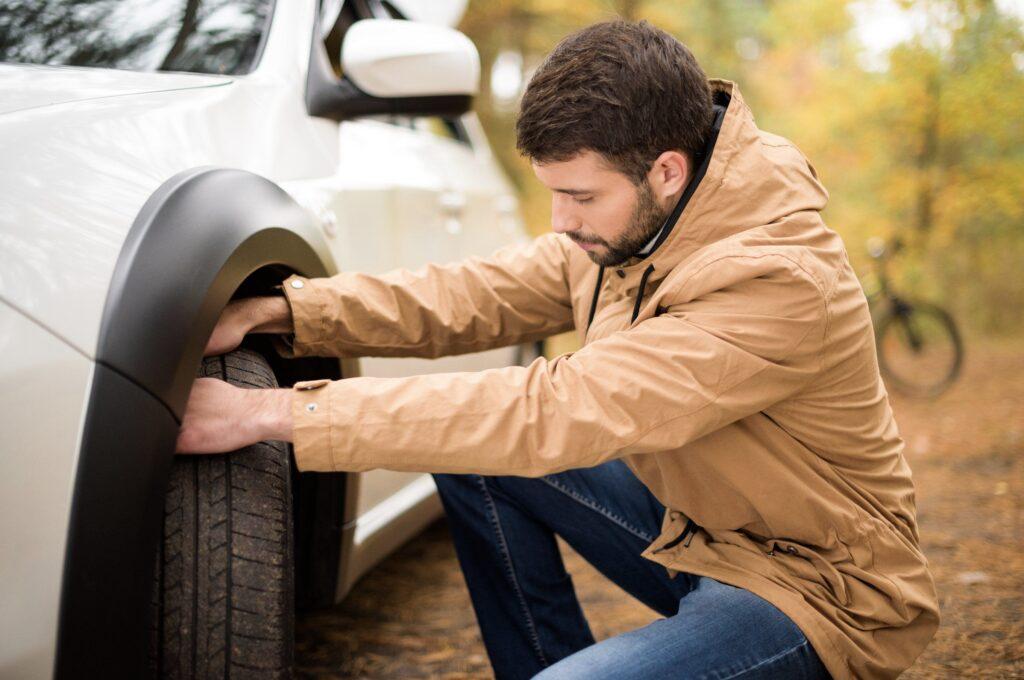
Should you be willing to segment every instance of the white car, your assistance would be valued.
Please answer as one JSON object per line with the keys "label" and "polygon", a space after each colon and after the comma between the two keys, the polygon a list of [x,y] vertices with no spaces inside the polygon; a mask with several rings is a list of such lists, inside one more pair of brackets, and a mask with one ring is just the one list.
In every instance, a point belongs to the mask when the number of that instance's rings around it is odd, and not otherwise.
{"label": "white car", "polygon": [[453,29],[465,1],[299,0],[0,0],[0,476],[0,678],[281,677],[291,674],[294,607],[336,603],[368,568],[441,514],[431,477],[380,471],[358,474],[298,474],[284,443],[263,443],[227,457],[173,457],[175,439],[191,384],[200,372],[251,385],[289,385],[298,380],[480,369],[527,361],[535,348],[518,347],[437,360],[281,358],[268,335],[250,335],[241,349],[224,357],[202,359],[206,339],[229,299],[267,294],[290,273],[324,277],[341,270],[379,271],[456,260],[526,239],[512,187],[499,168],[470,105],[479,83],[479,58],[470,40]]}

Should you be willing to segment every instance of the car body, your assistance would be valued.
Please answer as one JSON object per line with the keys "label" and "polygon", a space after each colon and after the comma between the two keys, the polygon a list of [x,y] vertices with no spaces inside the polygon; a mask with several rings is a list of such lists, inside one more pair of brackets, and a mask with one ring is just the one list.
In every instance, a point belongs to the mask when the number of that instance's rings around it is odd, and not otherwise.
{"label": "car body", "polygon": [[[313,0],[272,2],[252,70],[239,75],[0,63],[0,367],[0,432],[0,571],[3,575],[0,629],[0,677],[119,676],[137,668],[138,627],[146,609],[147,567],[159,536],[160,500],[180,416],[206,339],[226,301],[243,293],[258,294],[293,272],[317,277],[348,269],[375,273],[488,253],[525,236],[512,186],[495,162],[475,114],[417,115],[310,113],[311,65],[324,60],[325,11]],[[333,508],[311,556],[321,574],[315,601],[340,600],[362,573],[441,513],[430,476],[374,471],[309,481]],[[475,370],[521,361],[521,347],[428,361],[412,359],[298,360],[278,377],[282,384],[315,377],[398,376],[434,371]],[[457,3],[422,3],[451,22],[462,7]],[[377,12],[380,5],[356,3]]]}

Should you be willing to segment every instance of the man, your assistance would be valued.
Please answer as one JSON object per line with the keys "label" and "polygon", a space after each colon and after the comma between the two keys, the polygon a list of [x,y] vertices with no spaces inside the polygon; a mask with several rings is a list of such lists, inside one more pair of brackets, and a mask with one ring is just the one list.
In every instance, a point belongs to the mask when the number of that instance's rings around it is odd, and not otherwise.
{"label": "man", "polygon": [[[518,145],[552,195],[552,233],[483,258],[377,276],[346,272],[320,280],[291,275],[281,286],[286,298],[243,300],[229,304],[206,353],[228,352],[250,331],[295,334],[290,343],[273,339],[282,356],[441,356],[531,341],[575,328],[584,346],[576,352],[522,367],[410,377],[302,381],[289,390],[242,390],[212,379],[198,379],[183,422],[178,451],[226,452],[262,439],[290,440],[302,470],[433,471],[492,666],[498,678],[816,677],[891,678],[913,663],[939,624],[934,584],[918,544],[913,485],[878,368],[867,303],[839,236],[820,220],[828,196],[810,163],[790,141],[758,129],[735,83],[707,79],[687,47],[649,24],[617,21],[590,26],[562,40],[531,80],[517,121]],[[595,644],[557,550],[556,533],[617,584],[666,617],[638,630]]]}

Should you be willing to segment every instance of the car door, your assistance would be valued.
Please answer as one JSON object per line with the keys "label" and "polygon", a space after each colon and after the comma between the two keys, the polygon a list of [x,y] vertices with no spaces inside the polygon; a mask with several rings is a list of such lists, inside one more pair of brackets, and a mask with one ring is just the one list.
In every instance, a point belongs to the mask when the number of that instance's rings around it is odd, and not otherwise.
{"label": "car door", "polygon": [[[339,269],[381,273],[396,268],[416,269],[430,262],[451,262],[471,254],[485,255],[521,234],[508,182],[497,167],[471,113],[457,118],[393,116],[377,116],[338,123],[338,168],[329,176],[289,183],[288,190],[318,216]],[[356,493],[355,518],[350,521],[356,551],[379,553],[357,559],[360,570],[418,528],[416,524],[398,520],[403,515],[421,513],[420,523],[431,520],[431,513],[423,513],[423,504],[435,491],[428,475],[377,470],[359,474],[358,483],[348,488]],[[504,348],[491,351],[432,360],[361,357],[358,369],[363,376],[396,377],[435,372],[481,369],[510,364],[516,360],[516,348]],[[336,51],[343,36],[338,26],[351,25],[350,4],[343,5],[333,28],[321,27],[327,49]]]}
{"label": "car door", "polygon": [[[497,248],[521,237],[522,226],[518,219],[517,206],[509,185],[486,148],[482,151],[475,146],[461,118],[420,117],[396,119],[395,123],[402,131],[394,140],[403,147],[403,161],[413,164],[400,174],[406,181],[394,185],[392,216],[395,221],[386,228],[393,237],[394,266],[416,268],[430,262],[450,262],[472,255],[488,255]],[[429,360],[412,358],[365,358],[360,361],[363,375],[393,377],[436,372],[481,370],[515,363],[516,348],[501,349]],[[418,474],[374,470],[362,481],[358,508],[360,513],[368,512],[417,480]]]}

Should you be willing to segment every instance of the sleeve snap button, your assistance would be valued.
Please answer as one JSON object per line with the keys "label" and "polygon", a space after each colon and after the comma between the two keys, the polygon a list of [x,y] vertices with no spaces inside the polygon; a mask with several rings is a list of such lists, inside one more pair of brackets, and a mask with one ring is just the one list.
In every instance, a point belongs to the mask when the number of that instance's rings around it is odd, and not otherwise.
{"label": "sleeve snap button", "polygon": [[291,282],[291,286],[296,289],[300,289],[304,287],[304,282],[301,280],[296,279]]}
{"label": "sleeve snap button", "polygon": [[313,412],[317,410],[317,404],[314,402],[306,405],[305,409],[309,412]]}

